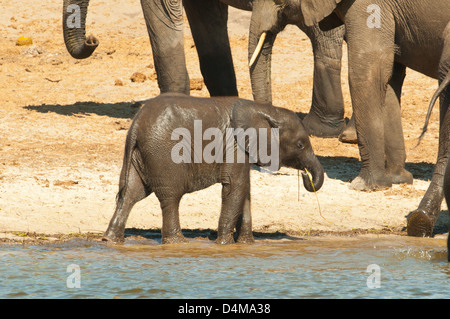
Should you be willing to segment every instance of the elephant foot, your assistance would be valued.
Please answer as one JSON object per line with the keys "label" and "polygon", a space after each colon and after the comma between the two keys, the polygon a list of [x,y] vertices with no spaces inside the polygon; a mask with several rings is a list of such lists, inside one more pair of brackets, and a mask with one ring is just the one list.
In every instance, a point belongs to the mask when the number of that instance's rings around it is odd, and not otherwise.
{"label": "elephant foot", "polygon": [[215,242],[218,244],[224,245],[231,244],[235,243],[234,238],[232,233],[224,235],[219,235],[216,240]]}
{"label": "elephant foot", "polygon": [[357,135],[354,121],[353,116],[348,123],[345,128],[339,136],[339,141],[343,143],[356,144],[357,144]]}
{"label": "elephant foot", "polygon": [[370,182],[366,181],[363,177],[359,176],[357,176],[351,183],[349,186],[350,189],[360,191],[375,191],[385,189],[391,187],[392,187],[392,183],[391,183],[386,179],[380,180],[376,182]]}
{"label": "elephant foot", "polygon": [[434,223],[432,219],[422,210],[416,210],[411,212],[407,218],[407,232],[408,236],[421,237],[432,237],[433,233],[433,229]]}
{"label": "elephant foot", "polygon": [[238,236],[237,243],[247,244],[251,244],[255,242],[253,235],[252,234],[250,235],[242,235]]}
{"label": "elephant foot", "polygon": [[187,241],[187,240],[182,233],[176,233],[175,235],[167,236],[163,236],[162,239],[162,244],[169,244],[186,243]]}
{"label": "elephant foot", "polygon": [[449,234],[447,239],[447,243],[448,257],[448,262],[450,262],[450,234]]}
{"label": "elephant foot", "polygon": [[318,118],[315,114],[310,112],[306,116],[302,121],[309,135],[325,138],[334,138],[339,137],[345,127],[345,121],[342,119],[322,119]]}
{"label": "elephant foot", "polygon": [[403,168],[396,170],[391,173],[388,174],[390,177],[392,184],[413,184],[413,176],[410,172]]}
{"label": "elephant foot", "polygon": [[124,240],[124,236],[122,235],[117,235],[111,232],[109,232],[107,231],[101,239],[101,241],[110,243],[119,244],[123,244]]}

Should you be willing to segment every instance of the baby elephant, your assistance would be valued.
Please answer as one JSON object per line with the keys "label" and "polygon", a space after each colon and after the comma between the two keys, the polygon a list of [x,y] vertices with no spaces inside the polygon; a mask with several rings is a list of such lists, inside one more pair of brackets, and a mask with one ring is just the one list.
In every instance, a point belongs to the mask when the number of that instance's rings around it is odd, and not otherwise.
{"label": "baby elephant", "polygon": [[172,243],[185,241],[181,231],[179,219],[179,203],[184,194],[203,189],[217,183],[222,183],[222,204],[219,221],[217,243],[226,244],[234,242],[233,233],[236,228],[239,242],[253,242],[250,208],[250,170],[252,163],[275,171],[284,166],[308,171],[302,174],[304,187],[310,192],[319,190],[324,181],[324,171],[313,151],[306,131],[300,119],[294,112],[267,104],[261,104],[233,97],[198,98],[180,94],[168,93],[149,100],[137,113],[128,132],[118,192],[116,199],[116,208],[103,239],[107,241],[123,242],[126,222],[133,205],[154,192],[160,203],[162,211],[162,243]]}

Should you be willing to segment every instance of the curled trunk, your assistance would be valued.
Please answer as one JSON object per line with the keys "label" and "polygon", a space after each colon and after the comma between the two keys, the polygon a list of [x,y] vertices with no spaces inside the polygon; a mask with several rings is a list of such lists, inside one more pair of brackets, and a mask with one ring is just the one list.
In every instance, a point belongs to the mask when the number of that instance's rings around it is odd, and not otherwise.
{"label": "curled trunk", "polygon": [[304,187],[310,192],[318,191],[322,186],[324,181],[324,171],[322,166],[319,161],[315,155],[314,155],[313,159],[310,164],[306,165],[305,167],[307,171],[311,174],[311,180],[310,178],[307,174],[303,173],[302,175]]}
{"label": "curled trunk", "polygon": [[83,59],[89,57],[94,51],[100,42],[92,35],[86,37],[85,25],[88,5],[89,5],[89,0],[64,0],[63,5],[63,29],[64,41],[67,49],[71,56],[77,59]]}

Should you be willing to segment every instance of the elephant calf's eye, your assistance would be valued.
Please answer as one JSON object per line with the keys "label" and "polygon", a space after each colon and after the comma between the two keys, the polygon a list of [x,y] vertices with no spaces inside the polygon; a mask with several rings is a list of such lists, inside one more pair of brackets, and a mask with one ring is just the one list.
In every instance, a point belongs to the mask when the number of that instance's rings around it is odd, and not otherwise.
{"label": "elephant calf's eye", "polygon": [[303,150],[304,148],[304,144],[302,142],[298,142],[298,144],[297,144],[300,150]]}

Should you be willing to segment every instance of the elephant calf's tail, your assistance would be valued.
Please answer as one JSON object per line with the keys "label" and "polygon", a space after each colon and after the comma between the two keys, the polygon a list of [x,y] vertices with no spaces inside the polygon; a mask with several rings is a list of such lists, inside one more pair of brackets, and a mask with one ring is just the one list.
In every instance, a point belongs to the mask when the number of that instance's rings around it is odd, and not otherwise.
{"label": "elephant calf's tail", "polygon": [[427,130],[428,124],[431,114],[432,110],[437,99],[450,83],[450,73],[449,71],[437,90],[435,92],[430,102],[426,117],[424,126],[421,134],[419,137],[418,146],[420,142]]}
{"label": "elephant calf's tail", "polygon": [[132,162],[133,153],[136,147],[137,136],[137,132],[136,128],[132,125],[129,130],[126,140],[122,171],[121,174],[119,186],[119,190],[116,196],[116,201],[118,208],[123,204],[123,200],[129,180],[129,173],[131,168]]}

